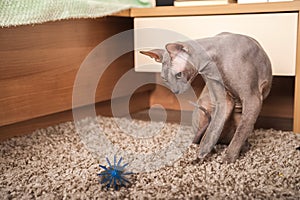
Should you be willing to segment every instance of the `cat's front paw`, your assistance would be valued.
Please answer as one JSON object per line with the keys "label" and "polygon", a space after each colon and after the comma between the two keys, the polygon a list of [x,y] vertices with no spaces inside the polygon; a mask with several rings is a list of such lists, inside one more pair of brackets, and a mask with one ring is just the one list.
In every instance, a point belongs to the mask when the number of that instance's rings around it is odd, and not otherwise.
{"label": "cat's front paw", "polygon": [[227,150],[226,150],[224,154],[222,159],[223,161],[223,163],[228,163],[228,164],[230,163],[234,163],[237,159],[239,155],[239,154],[231,152]]}

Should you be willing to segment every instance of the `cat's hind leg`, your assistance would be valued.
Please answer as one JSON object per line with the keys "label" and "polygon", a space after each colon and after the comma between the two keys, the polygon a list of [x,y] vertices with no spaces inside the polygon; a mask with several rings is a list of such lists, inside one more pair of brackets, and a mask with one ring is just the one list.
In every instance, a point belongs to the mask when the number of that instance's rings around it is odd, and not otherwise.
{"label": "cat's hind leg", "polygon": [[247,140],[251,132],[253,131],[256,120],[260,112],[262,104],[262,98],[258,95],[250,95],[243,99],[242,104],[243,105],[241,118],[236,131],[226,151],[224,161],[229,162],[227,163],[233,162],[236,160],[242,150],[244,151],[247,146]]}

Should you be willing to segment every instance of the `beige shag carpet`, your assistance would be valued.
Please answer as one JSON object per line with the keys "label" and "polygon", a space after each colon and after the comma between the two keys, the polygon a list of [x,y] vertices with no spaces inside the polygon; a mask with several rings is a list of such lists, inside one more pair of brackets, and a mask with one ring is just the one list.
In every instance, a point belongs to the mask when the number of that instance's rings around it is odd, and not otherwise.
{"label": "beige shag carpet", "polygon": [[[102,171],[98,164],[107,165],[93,153],[87,150],[87,146],[83,144],[82,139],[76,131],[72,121],[36,131],[29,135],[10,139],[0,143],[0,168],[1,172],[0,181],[0,199],[110,199],[237,199],[300,199],[300,151],[295,149],[300,145],[300,134],[271,130],[256,130],[250,137],[251,148],[248,152],[242,155],[235,163],[227,164],[222,163],[222,155],[226,147],[218,145],[214,154],[201,163],[195,160],[197,152],[197,145],[189,145],[177,161],[150,172],[141,171],[128,177],[132,183],[128,188],[121,188],[118,192],[111,189],[107,190],[99,184],[99,178],[96,174]],[[177,124],[164,124],[162,134],[153,135],[153,141],[131,148],[141,152],[157,148],[157,143],[161,144],[180,126]],[[122,124],[122,119],[117,119],[98,117],[98,122],[113,133],[114,137],[107,136],[117,143],[131,145],[136,145],[127,141],[128,135],[117,137],[121,132],[113,124]],[[140,124],[144,127],[151,123],[134,120],[133,124]]]}

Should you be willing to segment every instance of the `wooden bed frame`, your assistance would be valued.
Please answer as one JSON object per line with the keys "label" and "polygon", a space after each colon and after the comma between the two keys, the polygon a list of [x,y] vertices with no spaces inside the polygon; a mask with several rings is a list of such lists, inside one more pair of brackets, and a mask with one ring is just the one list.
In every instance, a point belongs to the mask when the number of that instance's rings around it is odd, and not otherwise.
{"label": "wooden bed frame", "polygon": [[[0,140],[10,137],[31,132],[35,129],[51,125],[69,120],[72,120],[72,94],[75,77],[78,70],[81,64],[90,51],[96,47],[99,43],[113,35],[133,28],[133,18],[115,17],[111,16],[97,19],[88,19],[66,20],[51,22],[35,25],[30,25],[6,28],[0,28],[0,122]],[[111,95],[115,84],[124,73],[133,68],[133,53],[129,52],[116,60],[107,68],[98,85],[95,100],[98,113],[107,116],[111,115],[110,106]],[[131,112],[149,108],[149,93],[156,87],[153,85],[148,85],[139,89],[131,99]],[[148,78],[150,76],[154,78],[154,74],[143,74]],[[122,104],[122,97],[119,97],[119,104]],[[84,103],[81,109],[85,110]],[[126,90],[122,94],[127,95]]]}
{"label": "wooden bed frame", "polygon": [[[196,15],[202,12],[207,14],[216,13],[223,14],[255,11],[259,12],[272,11],[268,5],[255,7],[251,5],[246,6],[235,5],[233,6],[209,6],[201,11],[191,8],[170,8],[132,9],[112,16],[95,19],[83,19],[65,20],[34,25],[29,25],[5,28],[0,28],[0,140],[32,132],[33,130],[73,119],[72,114],[72,96],[73,86],[76,74],[81,64],[90,51],[101,42],[113,35],[133,28],[133,17],[160,16],[165,14],[172,15],[185,15],[189,13]],[[111,116],[110,104],[112,91],[116,83],[123,74],[134,67],[133,52],[129,52],[119,58],[111,64],[99,83],[95,99],[97,114]],[[299,90],[299,69],[297,69],[297,78],[284,78],[283,82],[290,89],[286,92],[284,101],[276,102],[276,96],[281,96],[282,88],[278,87],[275,91],[268,105],[264,108],[263,113],[267,116],[271,116],[288,119],[299,118],[299,103],[294,102],[294,91]],[[149,108],[153,104],[160,103],[171,109],[178,109],[174,96],[164,88],[151,85],[146,85],[138,90],[131,98],[130,111],[135,112]],[[279,3],[272,7],[279,12],[281,7],[300,10],[299,1],[298,4]],[[122,99],[130,94],[123,91],[124,97],[118,97],[118,104],[123,105]],[[155,74],[146,73],[142,76],[155,79]],[[79,109],[83,111],[90,109],[83,104]],[[273,110],[274,106],[282,105],[282,110]],[[294,130],[299,130],[300,125],[294,123]],[[299,99],[299,93],[295,92],[295,98]],[[300,66],[298,58],[296,66]],[[300,44],[298,38],[298,49]],[[199,93],[202,88],[198,88]],[[163,94],[166,98],[162,99]]]}

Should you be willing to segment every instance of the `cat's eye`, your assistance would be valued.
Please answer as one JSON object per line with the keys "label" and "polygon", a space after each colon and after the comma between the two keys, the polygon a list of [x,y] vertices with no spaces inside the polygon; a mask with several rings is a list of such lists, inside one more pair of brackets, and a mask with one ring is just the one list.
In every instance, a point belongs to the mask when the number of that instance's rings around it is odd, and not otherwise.
{"label": "cat's eye", "polygon": [[178,72],[180,73],[176,73],[175,76],[176,79],[181,79],[182,77],[182,72]]}

